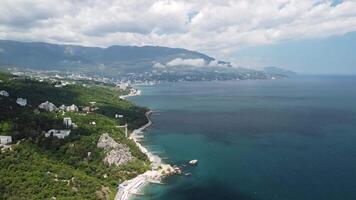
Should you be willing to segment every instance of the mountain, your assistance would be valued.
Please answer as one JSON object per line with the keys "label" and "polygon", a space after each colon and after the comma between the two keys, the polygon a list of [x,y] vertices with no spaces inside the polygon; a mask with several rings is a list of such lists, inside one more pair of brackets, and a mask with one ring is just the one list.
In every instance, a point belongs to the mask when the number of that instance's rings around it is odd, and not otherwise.
{"label": "mountain", "polygon": [[219,61],[207,55],[201,53],[180,48],[172,48],[156,46],[120,46],[116,45],[105,48],[95,47],[87,47],[75,45],[63,45],[38,42],[22,42],[6,40],[0,40],[0,67],[15,67],[21,69],[26,69],[46,71],[56,71],[74,73],[78,72],[89,75],[96,75],[135,81],[190,81],[213,80],[231,80],[258,79],[283,78],[287,75],[280,73],[275,74],[276,70],[268,72],[233,67],[229,62]]}
{"label": "mountain", "polygon": [[73,45],[62,45],[37,42],[21,42],[5,40],[0,40],[0,63],[7,65],[11,65],[41,70],[80,70],[89,71],[104,70],[117,73],[144,72],[151,69],[155,63],[166,63],[176,58],[187,59],[202,59],[207,62],[214,60],[213,58],[198,52],[177,48],[172,48],[156,46],[120,46],[116,45],[105,48],[93,47],[88,47]]}
{"label": "mountain", "polygon": [[263,71],[270,74],[275,74],[282,75],[290,77],[297,75],[296,72],[290,70],[286,70],[278,67],[272,66],[267,66],[269,67],[265,67],[264,66]]}

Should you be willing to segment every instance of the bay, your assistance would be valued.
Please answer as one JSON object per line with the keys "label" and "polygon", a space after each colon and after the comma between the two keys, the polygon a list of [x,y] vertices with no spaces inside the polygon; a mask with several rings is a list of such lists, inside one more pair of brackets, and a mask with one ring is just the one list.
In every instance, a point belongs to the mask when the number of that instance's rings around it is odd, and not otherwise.
{"label": "bay", "polygon": [[166,200],[221,199],[248,200],[252,199],[275,200],[356,199],[356,117],[356,76],[306,76],[291,79],[212,82],[167,83],[150,86],[141,86],[144,95],[130,98],[134,103],[159,111],[152,116],[153,124],[145,133],[144,145],[161,156],[165,162],[182,166],[192,159],[199,159],[199,164],[195,167],[183,167],[184,173],[191,173],[191,176],[175,176],[167,178],[164,185],[150,185],[144,188],[145,195],[133,199]]}

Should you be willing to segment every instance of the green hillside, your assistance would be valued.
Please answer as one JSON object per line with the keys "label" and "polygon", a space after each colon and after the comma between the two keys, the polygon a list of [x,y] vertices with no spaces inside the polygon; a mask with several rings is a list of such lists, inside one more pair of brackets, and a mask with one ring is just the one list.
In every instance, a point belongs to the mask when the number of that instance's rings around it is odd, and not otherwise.
{"label": "green hillside", "polygon": [[[149,168],[147,157],[137,148],[131,140],[126,139],[122,129],[115,127],[120,124],[128,123],[130,129],[136,128],[146,123],[145,108],[138,107],[126,100],[117,98],[124,92],[110,86],[96,85],[83,86],[79,84],[56,88],[53,83],[36,81],[3,73],[0,73],[0,90],[5,90],[9,93],[9,97],[0,96],[0,135],[11,135],[14,141],[10,148],[0,151],[0,199],[49,199],[53,197],[57,199],[113,199],[119,183],[136,175],[143,172]],[[101,133],[107,133],[118,142],[128,146],[134,159],[130,162],[119,167],[113,165],[109,166],[103,163],[104,152],[96,146]],[[79,108],[89,106],[92,101],[98,109],[91,113],[75,112],[48,112],[37,109],[38,104],[48,100],[58,106],[76,104]],[[70,117],[78,127],[72,130],[70,135],[61,140],[55,137],[45,137],[43,132],[52,129],[62,129],[64,117]],[[16,98],[27,98],[27,105],[23,107],[16,104]],[[119,120],[114,118],[115,113],[123,114],[124,118]],[[89,123],[95,121],[95,126]]]}

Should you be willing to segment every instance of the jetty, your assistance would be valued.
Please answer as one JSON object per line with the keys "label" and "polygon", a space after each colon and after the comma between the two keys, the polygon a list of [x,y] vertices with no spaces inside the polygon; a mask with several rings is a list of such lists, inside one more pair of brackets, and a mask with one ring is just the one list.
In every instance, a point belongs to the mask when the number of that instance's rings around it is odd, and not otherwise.
{"label": "jetty", "polygon": [[128,200],[131,195],[143,195],[140,192],[143,186],[149,183],[158,184],[162,184],[161,181],[163,177],[176,173],[176,170],[172,166],[168,164],[164,164],[159,156],[152,153],[139,142],[142,138],[143,130],[147,128],[152,125],[152,121],[150,120],[149,115],[153,112],[149,110],[146,114],[147,120],[148,118],[148,123],[138,129],[134,130],[130,135],[129,138],[133,140],[140,150],[147,155],[148,158],[151,163],[152,170],[147,171],[144,173],[139,175],[132,179],[126,181],[120,184],[118,188],[118,191],[115,197],[115,200]]}

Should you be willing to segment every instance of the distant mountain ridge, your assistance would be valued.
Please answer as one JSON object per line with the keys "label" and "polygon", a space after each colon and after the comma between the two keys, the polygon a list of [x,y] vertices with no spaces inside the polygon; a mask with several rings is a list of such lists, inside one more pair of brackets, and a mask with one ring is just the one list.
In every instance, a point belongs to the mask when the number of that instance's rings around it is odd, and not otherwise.
{"label": "distant mountain ridge", "polygon": [[219,61],[207,55],[194,51],[178,48],[173,48],[157,46],[122,46],[116,45],[105,48],[97,47],[87,47],[76,45],[69,45],[53,44],[41,42],[23,42],[7,40],[0,40],[0,67],[15,67],[21,69],[27,69],[45,71],[54,71],[74,73],[82,73],[88,75],[100,76],[130,80],[135,81],[190,81],[213,80],[235,80],[285,78],[288,73],[283,73],[279,70],[271,68],[264,71],[233,67],[229,62]]}
{"label": "distant mountain ridge", "polygon": [[76,45],[63,45],[38,42],[22,42],[7,40],[0,40],[0,63],[5,64],[31,68],[41,70],[76,70],[76,68],[91,70],[96,70],[102,68],[110,68],[111,70],[123,72],[135,72],[144,70],[152,67],[153,64],[157,62],[167,62],[176,58],[189,59],[203,59],[208,62],[209,62],[215,59],[213,58],[201,53],[184,49],[155,46],[144,46],[140,47],[136,46],[122,46],[116,45],[105,48],[95,47],[87,47]]}

